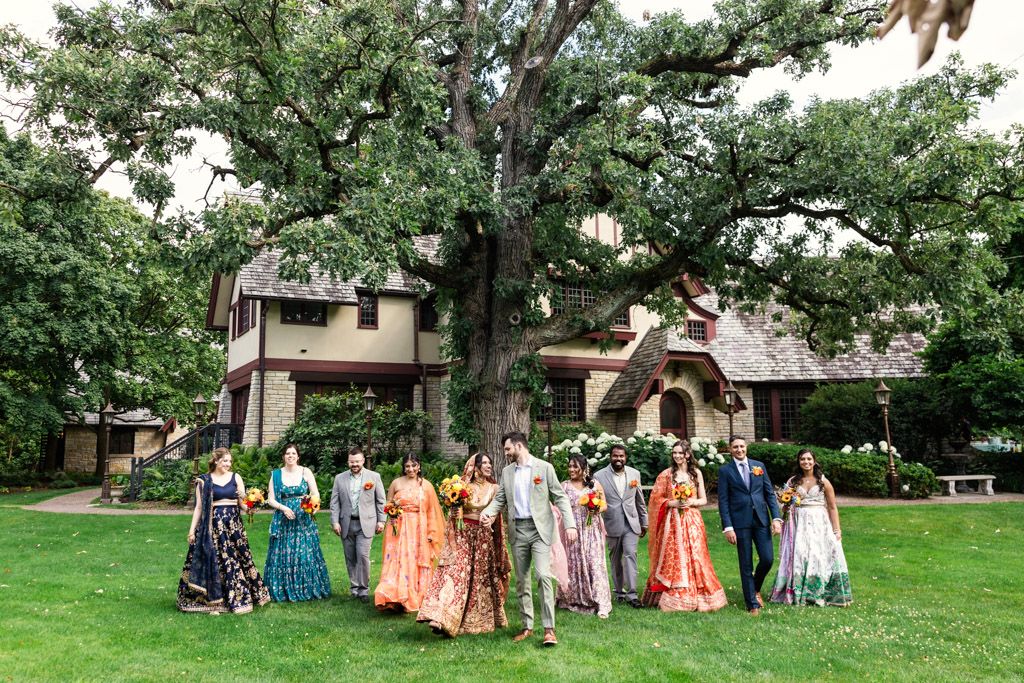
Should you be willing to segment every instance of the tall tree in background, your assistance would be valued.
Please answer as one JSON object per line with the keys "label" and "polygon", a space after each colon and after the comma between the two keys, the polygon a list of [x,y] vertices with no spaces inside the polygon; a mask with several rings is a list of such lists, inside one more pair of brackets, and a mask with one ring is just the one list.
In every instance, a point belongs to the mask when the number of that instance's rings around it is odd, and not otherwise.
{"label": "tall tree in background", "polygon": [[[163,417],[191,415],[191,398],[196,391],[215,391],[223,366],[222,338],[205,330],[203,312],[207,281],[169,270],[149,232],[152,224],[127,202],[93,190],[65,155],[32,143],[27,135],[11,138],[0,128],[0,296],[0,426],[10,435],[56,434],[85,412],[98,412],[109,399],[121,414],[141,407]],[[106,454],[105,424],[97,427],[97,473],[101,473]],[[49,449],[44,467],[53,469],[55,450]]]}
{"label": "tall tree in background", "polygon": [[[600,0],[413,1],[137,0],[87,11],[59,6],[54,49],[33,44],[9,28],[0,37],[0,61],[9,86],[35,91],[24,118],[37,134],[55,142],[92,141],[78,156],[87,181],[116,165],[126,168],[138,197],[162,210],[174,192],[165,169],[173,154],[193,151],[197,129],[223,138],[232,164],[212,169],[215,178],[234,177],[263,200],[257,205],[228,200],[197,214],[183,213],[157,221],[157,229],[196,265],[229,273],[267,246],[282,250],[282,276],[304,278],[313,262],[339,277],[361,276],[369,286],[380,286],[388,270],[401,267],[438,288],[447,307],[443,352],[454,364],[448,394],[455,438],[497,451],[500,433],[526,427],[538,385],[539,350],[602,327],[632,304],[643,303],[673,325],[681,314],[666,284],[687,272],[717,287],[724,301],[751,308],[774,298],[794,313],[785,322],[823,354],[841,353],[866,329],[879,350],[899,331],[927,331],[939,316],[935,308],[968,305],[987,272],[1004,266],[976,235],[999,231],[1018,210],[1021,152],[1016,134],[1000,140],[972,126],[981,100],[994,97],[1009,75],[992,67],[968,73],[954,60],[937,75],[857,100],[815,101],[798,113],[783,92],[747,108],[736,101],[738,82],[775,68],[799,75],[827,67],[829,44],[855,46],[870,38],[884,8],[874,0],[722,0],[713,19],[688,24],[680,11],[637,25]],[[543,301],[562,297],[558,276],[595,292],[594,304],[549,317]],[[616,217],[621,228],[617,247],[579,235],[578,223],[599,211]],[[438,257],[427,261],[412,245],[416,234],[440,234]],[[832,241],[840,230],[856,237],[842,247]]]}

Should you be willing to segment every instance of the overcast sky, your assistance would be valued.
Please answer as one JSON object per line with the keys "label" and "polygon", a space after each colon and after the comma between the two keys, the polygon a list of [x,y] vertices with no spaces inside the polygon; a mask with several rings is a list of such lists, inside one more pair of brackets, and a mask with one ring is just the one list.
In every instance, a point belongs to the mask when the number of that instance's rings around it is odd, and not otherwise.
{"label": "overcast sky", "polygon": [[[884,40],[870,43],[855,49],[833,48],[833,67],[825,74],[813,74],[795,82],[780,69],[758,73],[743,85],[740,95],[742,102],[753,102],[779,90],[788,90],[799,108],[814,94],[826,99],[862,96],[878,87],[894,86],[917,75],[934,73],[952,50],[960,50],[968,66],[989,62],[1019,69],[1024,68],[1024,41],[1019,40],[1024,23],[1024,3],[1019,0],[977,0],[968,31],[956,44],[947,38],[943,28],[932,60],[920,72],[916,68],[917,38],[911,34],[905,18]],[[227,159],[217,153],[222,147],[212,138],[202,138],[199,145],[200,153],[192,158],[180,160],[174,170],[180,204],[189,208],[199,208],[201,198],[209,181],[209,173],[201,169],[202,156],[206,156],[216,163],[227,164]],[[42,40],[56,22],[46,0],[6,0],[0,10],[0,23],[18,25],[30,36]],[[1024,79],[1018,78],[996,102],[983,104],[981,124],[992,130],[1001,130],[1020,120],[1019,113],[1024,107]],[[680,8],[690,20],[704,19],[712,14],[713,0],[626,0],[620,4],[627,15],[639,22],[645,9],[655,13]],[[100,185],[115,194],[130,196],[130,191],[122,176],[104,178]],[[86,7],[97,4],[94,0],[78,0],[77,6]]]}

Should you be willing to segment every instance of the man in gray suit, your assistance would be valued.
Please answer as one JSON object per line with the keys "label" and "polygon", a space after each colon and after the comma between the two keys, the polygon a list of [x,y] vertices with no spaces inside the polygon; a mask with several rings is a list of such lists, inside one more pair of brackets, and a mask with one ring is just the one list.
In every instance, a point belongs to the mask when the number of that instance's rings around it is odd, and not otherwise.
{"label": "man in gray suit", "polygon": [[330,506],[332,527],[335,533],[342,539],[344,552],[350,583],[350,594],[365,603],[369,602],[368,587],[370,567],[369,554],[373,536],[382,533],[386,517],[383,510],[386,494],[379,474],[364,468],[365,458],[361,448],[355,446],[350,448],[348,460],[349,470],[336,476],[333,487]]}
{"label": "man in gray suit", "polygon": [[615,596],[621,602],[626,602],[635,608],[643,608],[637,594],[638,571],[637,564],[638,540],[646,535],[648,528],[648,517],[639,473],[636,469],[626,466],[627,452],[624,445],[616,444],[610,450],[610,465],[597,472],[593,477],[603,486],[608,507],[602,516],[611,557],[612,578]]}
{"label": "man in gray suit", "polygon": [[526,436],[519,432],[513,432],[503,437],[504,453],[511,463],[503,469],[494,500],[483,511],[480,522],[489,527],[496,516],[507,506],[509,510],[508,536],[513,547],[519,607],[523,628],[512,640],[519,642],[532,635],[534,612],[529,572],[532,560],[534,565],[542,607],[542,622],[544,629],[543,646],[557,645],[554,629],[554,612],[555,598],[550,570],[551,547],[557,533],[551,502],[557,506],[561,514],[568,543],[575,543],[577,539],[574,517],[568,499],[550,463],[533,457],[528,449]]}

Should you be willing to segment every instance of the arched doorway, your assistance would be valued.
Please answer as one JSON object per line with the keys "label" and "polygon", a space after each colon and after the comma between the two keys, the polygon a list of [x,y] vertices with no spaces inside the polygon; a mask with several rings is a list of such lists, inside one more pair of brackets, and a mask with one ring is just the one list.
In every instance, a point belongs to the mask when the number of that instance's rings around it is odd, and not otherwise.
{"label": "arched doorway", "polygon": [[661,434],[672,434],[681,439],[687,438],[686,419],[686,408],[680,397],[671,392],[667,392],[662,395],[660,406],[660,428]]}

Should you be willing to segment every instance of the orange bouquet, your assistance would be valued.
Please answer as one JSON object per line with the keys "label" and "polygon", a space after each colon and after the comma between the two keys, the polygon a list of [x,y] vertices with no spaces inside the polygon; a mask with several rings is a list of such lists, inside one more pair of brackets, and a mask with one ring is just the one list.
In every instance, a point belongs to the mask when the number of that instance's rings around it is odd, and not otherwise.
{"label": "orange bouquet", "polygon": [[695,488],[688,483],[682,483],[676,485],[673,489],[673,499],[678,500],[686,500],[692,497],[696,494]]}
{"label": "orange bouquet", "polygon": [[392,524],[393,533],[396,537],[398,534],[398,519],[402,516],[403,512],[400,506],[395,501],[390,501],[384,507],[384,512]]}
{"label": "orange bouquet", "polygon": [[243,502],[247,509],[250,525],[253,521],[253,516],[256,509],[265,505],[266,503],[262,490],[256,487],[248,489],[244,498]]}
{"label": "orange bouquet", "polygon": [[308,514],[314,519],[317,511],[319,511],[321,502],[319,496],[304,495],[300,502],[300,509],[304,512]]}
{"label": "orange bouquet", "polygon": [[581,495],[579,499],[579,505],[587,510],[586,525],[590,526],[595,515],[602,514],[607,508],[607,504],[601,493],[595,490],[593,490]]}
{"label": "orange bouquet", "polygon": [[462,508],[469,497],[468,486],[458,477],[451,477],[444,479],[438,489],[439,497],[441,502],[444,506],[449,517],[453,514],[455,515],[455,525],[458,530],[464,529],[464,523],[462,513]]}

